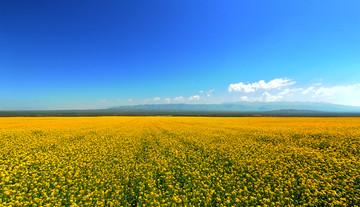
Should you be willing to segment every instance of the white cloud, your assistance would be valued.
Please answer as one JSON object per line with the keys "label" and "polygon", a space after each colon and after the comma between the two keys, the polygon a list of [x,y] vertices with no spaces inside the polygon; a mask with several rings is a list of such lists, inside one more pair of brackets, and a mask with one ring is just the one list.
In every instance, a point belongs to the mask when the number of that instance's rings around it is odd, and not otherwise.
{"label": "white cloud", "polygon": [[290,97],[298,92],[304,90],[301,88],[287,88],[276,94],[271,94],[267,91],[263,92],[260,96],[256,94],[255,94],[251,96],[241,96],[240,99],[242,101],[250,101],[267,102],[280,101],[285,99],[285,97]]}
{"label": "white cloud", "polygon": [[240,99],[242,101],[249,101],[249,97],[245,96],[241,96]]}
{"label": "white cloud", "polygon": [[201,94],[204,94],[205,96],[205,93],[207,97],[213,96],[211,95],[212,93],[215,89],[210,89],[212,90],[206,91],[202,90],[198,92]]}
{"label": "white cloud", "polygon": [[283,96],[290,93],[292,91],[288,88],[285,89],[278,94],[282,96]]}
{"label": "white cloud", "polygon": [[211,95],[212,93],[215,89],[212,89],[210,90],[206,92],[205,92],[207,97],[213,96]]}
{"label": "white cloud", "polygon": [[321,96],[330,97],[347,94],[353,96],[358,94],[360,88],[360,84],[353,84],[355,85],[340,86],[336,86],[328,88],[324,87],[322,87],[318,88],[315,92],[314,97]]}
{"label": "white cloud", "polygon": [[312,87],[309,87],[301,92],[303,94],[308,94],[309,92],[313,92],[315,88],[311,86]]}
{"label": "white cloud", "polygon": [[187,99],[190,101],[200,100],[200,96],[199,95],[195,95],[190,97]]}
{"label": "white cloud", "polygon": [[133,99],[129,98],[128,101],[129,102],[133,102]]}
{"label": "white cloud", "polygon": [[314,97],[320,96],[324,96],[329,97],[333,96],[337,93],[345,92],[349,90],[351,90],[351,86],[336,86],[329,88],[321,87],[315,91]]}
{"label": "white cloud", "polygon": [[[266,82],[263,80],[256,82],[250,83],[246,83],[242,82],[234,84],[230,84],[228,88],[228,92],[236,92],[245,93],[246,96],[240,96],[240,101],[260,101],[264,102],[281,101],[301,101],[322,102],[326,102],[338,104],[360,106],[360,83],[348,85],[337,85],[329,87],[325,87],[321,82],[321,80],[303,87],[304,88],[296,88],[292,86],[296,82],[291,79],[285,78],[279,78]],[[232,97],[236,99],[234,100],[239,100],[239,96],[238,98]]]}
{"label": "white cloud", "polygon": [[317,89],[314,90],[312,98],[316,99],[317,100],[335,103],[340,104],[359,106],[360,106],[360,84],[354,84],[352,85],[342,85],[330,87],[321,87]]}
{"label": "white cloud", "polygon": [[204,92],[210,94],[216,89],[212,89],[207,92]]}
{"label": "white cloud", "polygon": [[231,92],[241,92],[248,93],[257,91],[262,90],[268,91],[269,90],[275,89],[279,89],[283,87],[288,86],[295,84],[295,81],[291,80],[293,79],[283,78],[279,78],[270,81],[267,83],[263,80],[261,80],[257,82],[246,84],[242,82],[235,84],[230,84],[228,88],[228,91]]}
{"label": "white cloud", "polygon": [[278,101],[282,100],[283,96],[281,95],[272,95],[266,91],[258,98],[254,100],[257,100],[255,101],[266,102],[271,102]]}
{"label": "white cloud", "polygon": [[156,97],[152,99],[155,101],[159,101],[160,99],[160,97]]}
{"label": "white cloud", "polygon": [[176,102],[183,102],[186,100],[181,96],[177,97],[176,96],[173,100]]}
{"label": "white cloud", "polygon": [[171,99],[169,98],[165,98],[166,103],[170,103],[171,101]]}
{"label": "white cloud", "polygon": [[288,95],[292,95],[294,92],[303,91],[303,88],[287,88],[285,89],[278,94],[282,96]]}
{"label": "white cloud", "polygon": [[102,100],[99,101],[103,103],[107,102],[107,100],[106,99],[102,99]]}
{"label": "white cloud", "polygon": [[255,89],[252,84],[245,84],[241,82],[240,83],[234,84],[230,84],[228,88],[228,91],[231,92],[243,92],[247,93],[251,92],[255,92]]}

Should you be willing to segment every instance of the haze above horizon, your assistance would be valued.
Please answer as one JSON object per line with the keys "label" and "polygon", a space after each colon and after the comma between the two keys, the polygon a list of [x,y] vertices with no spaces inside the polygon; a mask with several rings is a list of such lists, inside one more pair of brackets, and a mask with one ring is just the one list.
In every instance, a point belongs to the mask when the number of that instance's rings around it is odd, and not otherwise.
{"label": "haze above horizon", "polygon": [[246,101],[255,102],[294,101],[325,102],[338,104],[360,106],[360,1],[213,1],[104,1],[45,1],[5,0],[0,2],[0,93],[0,110],[107,108],[111,106],[165,103],[216,103]]}

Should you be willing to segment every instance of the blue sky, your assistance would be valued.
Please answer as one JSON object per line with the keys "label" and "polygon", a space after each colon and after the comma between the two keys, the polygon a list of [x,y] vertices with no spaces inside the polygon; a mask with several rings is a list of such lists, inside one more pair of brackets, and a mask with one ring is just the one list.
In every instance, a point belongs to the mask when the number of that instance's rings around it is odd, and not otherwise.
{"label": "blue sky", "polygon": [[242,101],[320,101],[351,105],[360,105],[360,1],[183,1],[68,1],[31,1],[5,0],[0,3],[0,109],[73,109],[102,108],[121,105],[153,103],[216,103]]}

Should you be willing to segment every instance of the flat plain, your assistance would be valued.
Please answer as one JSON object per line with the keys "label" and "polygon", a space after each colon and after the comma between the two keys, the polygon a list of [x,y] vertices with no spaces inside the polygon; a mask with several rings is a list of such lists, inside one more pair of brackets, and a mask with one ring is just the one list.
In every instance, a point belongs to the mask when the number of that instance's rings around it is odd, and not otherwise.
{"label": "flat plain", "polygon": [[282,118],[260,117],[227,118],[213,117],[42,117],[26,118],[17,117],[13,118],[0,118],[0,206],[357,206],[360,202],[360,118]]}

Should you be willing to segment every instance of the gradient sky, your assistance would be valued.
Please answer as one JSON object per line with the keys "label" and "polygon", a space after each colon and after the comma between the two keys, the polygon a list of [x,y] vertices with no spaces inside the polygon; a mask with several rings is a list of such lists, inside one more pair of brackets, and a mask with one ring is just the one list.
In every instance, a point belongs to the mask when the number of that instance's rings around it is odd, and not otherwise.
{"label": "gradient sky", "polygon": [[76,0],[55,1],[1,0],[0,5],[0,110],[25,109],[72,109],[101,108],[122,105],[152,103],[217,103],[241,101],[320,101],[351,105],[360,105],[360,1],[312,1],[308,0],[298,1],[176,1],[94,1]]}

